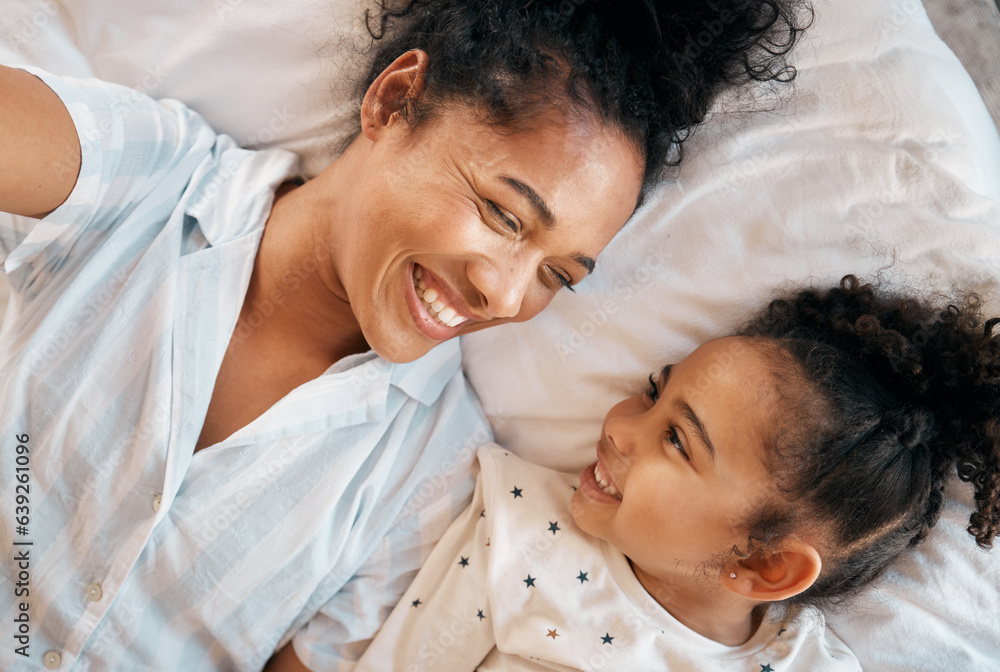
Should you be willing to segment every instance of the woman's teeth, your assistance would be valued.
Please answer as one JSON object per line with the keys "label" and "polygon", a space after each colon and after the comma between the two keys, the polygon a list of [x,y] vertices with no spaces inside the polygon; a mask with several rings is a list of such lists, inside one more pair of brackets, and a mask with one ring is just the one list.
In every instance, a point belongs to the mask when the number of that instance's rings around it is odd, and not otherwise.
{"label": "woman's teeth", "polygon": [[429,313],[433,316],[442,324],[449,327],[456,327],[465,322],[466,318],[462,316],[444,302],[442,297],[436,290],[427,288],[422,279],[422,272],[419,266],[415,266],[413,278],[417,296],[421,299]]}
{"label": "woman's teeth", "polygon": [[609,476],[603,471],[599,462],[594,466],[595,479],[601,488],[603,492],[621,501],[622,497],[621,494],[614,484],[610,480]]}

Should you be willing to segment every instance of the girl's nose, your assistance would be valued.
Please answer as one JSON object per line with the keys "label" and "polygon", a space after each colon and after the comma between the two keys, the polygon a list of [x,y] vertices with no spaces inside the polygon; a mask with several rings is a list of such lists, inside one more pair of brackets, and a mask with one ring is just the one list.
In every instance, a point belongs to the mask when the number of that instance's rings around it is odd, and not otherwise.
{"label": "girl's nose", "polygon": [[619,414],[607,418],[605,424],[605,434],[613,445],[616,453],[627,461],[633,456],[636,448],[636,418],[629,414]]}

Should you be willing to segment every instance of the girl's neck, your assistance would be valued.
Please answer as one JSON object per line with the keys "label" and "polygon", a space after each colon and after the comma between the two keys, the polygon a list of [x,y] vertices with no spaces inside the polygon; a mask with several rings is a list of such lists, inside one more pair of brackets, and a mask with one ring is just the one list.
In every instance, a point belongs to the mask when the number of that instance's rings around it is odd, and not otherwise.
{"label": "girl's neck", "polygon": [[679,622],[691,630],[707,638],[725,645],[735,647],[743,644],[753,637],[761,622],[761,614],[755,610],[755,604],[719,586],[714,590],[708,589],[696,578],[666,581],[657,578],[647,573],[630,561],[633,572],[648,594],[652,597]]}

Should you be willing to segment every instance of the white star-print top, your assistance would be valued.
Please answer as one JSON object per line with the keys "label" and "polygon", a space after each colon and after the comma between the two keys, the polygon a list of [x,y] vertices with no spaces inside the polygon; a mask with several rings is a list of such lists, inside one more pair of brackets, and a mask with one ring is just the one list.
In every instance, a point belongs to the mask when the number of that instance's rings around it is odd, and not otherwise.
{"label": "white star-print top", "polygon": [[728,672],[859,671],[861,666],[845,644],[826,628],[822,614],[816,609],[783,610],[781,617],[768,615],[750,641],[736,648],[700,636],[676,620],[647,593],[632,572],[626,557],[609,544],[584,533],[572,521],[568,504],[579,478],[526,462],[493,444],[478,449],[479,475],[472,505],[451,525],[359,663],[357,670],[415,672],[419,670],[449,671],[626,670],[716,670]]}

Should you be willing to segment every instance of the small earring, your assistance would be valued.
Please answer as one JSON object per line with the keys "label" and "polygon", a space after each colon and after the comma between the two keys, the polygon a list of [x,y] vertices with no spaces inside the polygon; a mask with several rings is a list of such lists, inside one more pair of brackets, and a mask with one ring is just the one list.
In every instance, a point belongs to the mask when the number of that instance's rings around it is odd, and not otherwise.
{"label": "small earring", "polygon": [[730,579],[735,579],[737,578],[737,574],[735,572],[731,572],[733,573],[730,573]]}

